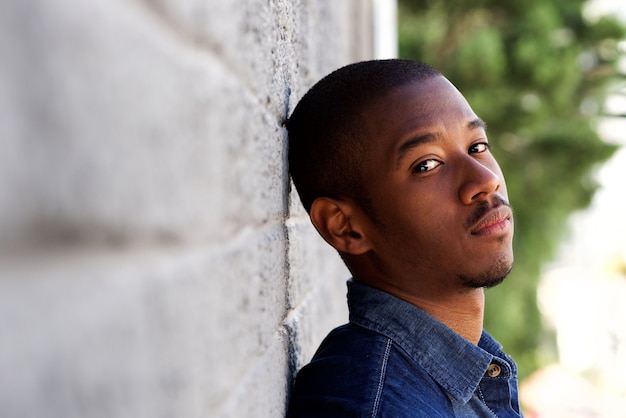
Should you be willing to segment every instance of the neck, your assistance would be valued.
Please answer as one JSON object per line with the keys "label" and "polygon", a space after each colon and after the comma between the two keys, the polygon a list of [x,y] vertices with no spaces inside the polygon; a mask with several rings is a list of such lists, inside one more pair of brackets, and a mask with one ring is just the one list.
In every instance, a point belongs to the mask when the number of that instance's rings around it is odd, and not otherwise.
{"label": "neck", "polygon": [[[485,297],[483,288],[469,288],[456,284],[452,285],[450,279],[445,286],[445,280],[431,280],[427,283],[422,283],[418,286],[415,285],[414,274],[407,281],[393,280],[387,280],[388,274],[374,274],[370,272],[382,270],[370,264],[354,263],[347,263],[354,277],[366,284],[384,291],[402,299],[418,307],[447,326],[456,333],[477,346],[482,334],[484,313]],[[396,274],[392,277],[401,277],[401,274]]]}
{"label": "neck", "polygon": [[464,293],[437,300],[422,300],[418,298],[408,299],[407,300],[425,311],[436,319],[443,323],[455,332],[472,343],[477,345],[481,337],[483,329],[484,307],[484,290],[482,289],[471,289]]}
{"label": "neck", "polygon": [[428,296],[411,294],[394,287],[380,286],[376,286],[418,307],[447,326],[459,335],[477,346],[482,334],[485,300],[484,289],[480,288],[476,289],[466,289],[460,291]]}

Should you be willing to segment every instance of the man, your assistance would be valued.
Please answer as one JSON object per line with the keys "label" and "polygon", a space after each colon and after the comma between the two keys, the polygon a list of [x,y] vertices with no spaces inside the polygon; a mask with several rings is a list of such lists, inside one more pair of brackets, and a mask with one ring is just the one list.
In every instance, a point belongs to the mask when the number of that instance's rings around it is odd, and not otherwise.
{"label": "man", "polygon": [[483,329],[484,288],[499,284],[512,269],[513,218],[502,173],[490,150],[484,122],[476,116],[460,92],[436,70],[422,63],[405,60],[382,60],[357,63],[337,70],[320,81],[301,99],[288,122],[290,171],[303,204],[320,235],[339,252],[354,278],[348,282],[349,323],[332,331],[319,348],[312,361],[298,373],[290,401],[288,417],[521,417],[518,399],[516,364]]}

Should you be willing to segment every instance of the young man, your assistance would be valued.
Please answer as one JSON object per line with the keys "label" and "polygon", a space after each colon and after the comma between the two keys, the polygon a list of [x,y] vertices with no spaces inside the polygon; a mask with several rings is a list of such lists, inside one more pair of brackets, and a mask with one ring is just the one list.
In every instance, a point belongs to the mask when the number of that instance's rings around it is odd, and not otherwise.
{"label": "young man", "polygon": [[484,289],[502,282],[512,268],[513,217],[502,172],[490,151],[484,125],[458,90],[436,70],[422,63],[405,60],[381,60],[353,64],[335,71],[316,84],[300,101],[288,122],[290,171],[301,199],[316,229],[339,253],[354,277],[348,283],[349,323],[332,331],[321,345],[311,362],[299,371],[290,400],[288,417],[520,417],[516,364],[483,329]]}

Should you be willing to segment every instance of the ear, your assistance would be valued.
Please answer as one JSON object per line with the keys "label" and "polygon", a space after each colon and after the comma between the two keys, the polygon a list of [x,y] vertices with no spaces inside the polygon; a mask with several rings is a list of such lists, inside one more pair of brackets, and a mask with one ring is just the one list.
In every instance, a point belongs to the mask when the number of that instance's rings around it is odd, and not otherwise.
{"label": "ear", "polygon": [[351,202],[322,197],[315,200],[312,205],[310,211],[310,217],[313,224],[322,237],[332,246],[340,252],[355,255],[363,254],[371,249],[371,243],[364,232],[362,217],[356,205]]}

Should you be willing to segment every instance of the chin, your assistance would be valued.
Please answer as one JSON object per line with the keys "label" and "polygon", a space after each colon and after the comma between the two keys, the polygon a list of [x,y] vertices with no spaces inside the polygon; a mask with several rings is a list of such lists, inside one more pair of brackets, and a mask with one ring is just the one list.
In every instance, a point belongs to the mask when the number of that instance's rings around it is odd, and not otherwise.
{"label": "chin", "polygon": [[480,273],[474,274],[458,275],[462,283],[465,287],[472,288],[491,288],[498,285],[504,281],[504,280],[512,270],[513,264],[512,260],[506,259],[502,259],[486,271]]}

